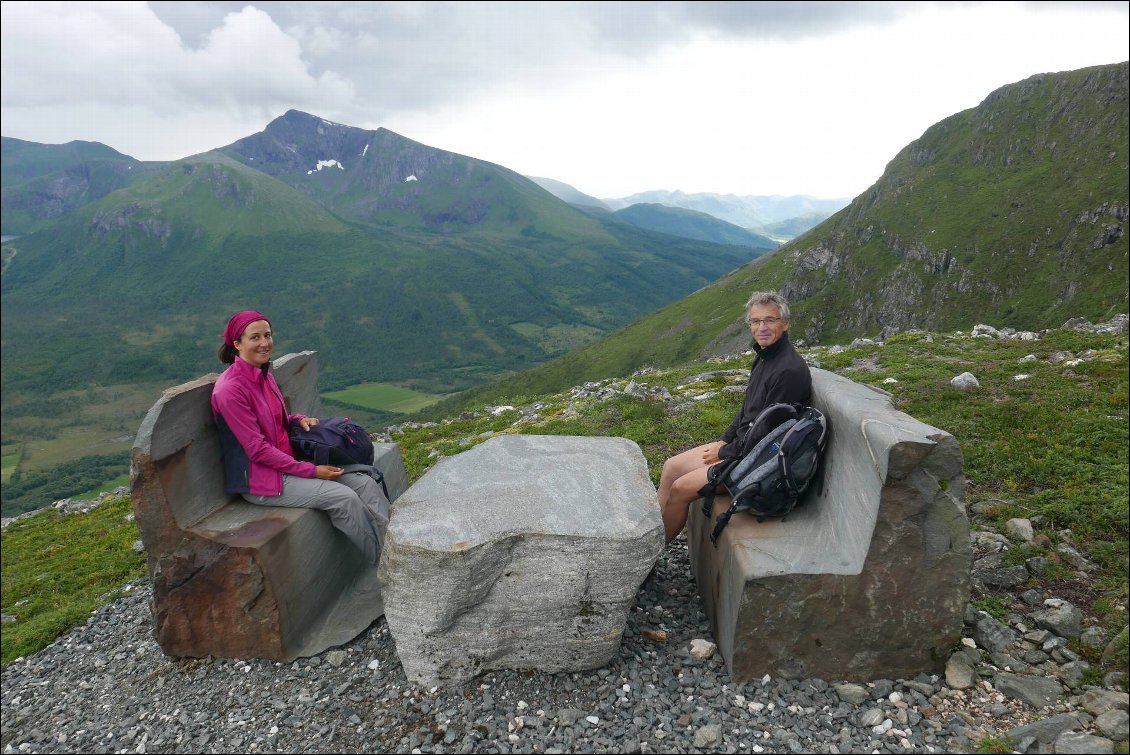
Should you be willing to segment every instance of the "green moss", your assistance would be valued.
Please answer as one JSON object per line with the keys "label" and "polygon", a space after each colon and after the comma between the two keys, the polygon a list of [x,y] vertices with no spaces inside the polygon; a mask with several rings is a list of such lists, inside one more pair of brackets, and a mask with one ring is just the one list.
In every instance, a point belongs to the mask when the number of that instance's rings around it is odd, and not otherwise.
{"label": "green moss", "polygon": [[982,754],[1010,753],[1013,752],[1012,746],[1008,739],[993,736],[989,736],[978,741],[974,750],[975,753]]}
{"label": "green moss", "polygon": [[1005,597],[993,595],[989,595],[978,598],[971,603],[977,609],[984,611],[998,620],[1004,620],[1011,610],[1011,601]]}

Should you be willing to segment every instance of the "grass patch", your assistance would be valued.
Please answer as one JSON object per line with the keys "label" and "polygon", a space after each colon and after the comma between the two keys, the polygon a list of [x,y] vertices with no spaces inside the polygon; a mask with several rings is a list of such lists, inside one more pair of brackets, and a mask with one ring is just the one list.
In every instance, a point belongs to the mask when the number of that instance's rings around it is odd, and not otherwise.
{"label": "grass patch", "polygon": [[[1114,550],[1125,560],[1128,475],[1125,459],[1130,451],[1127,430],[1127,351],[1124,339],[1117,336],[1088,336],[1070,331],[1053,331],[1038,342],[1003,341],[941,337],[932,343],[903,341],[873,348],[880,371],[873,373],[849,373],[853,379],[875,383],[894,394],[898,408],[921,420],[949,431],[962,443],[970,501],[993,498],[1011,502],[1000,509],[1000,518],[1043,515],[1049,522],[1048,529],[1070,529],[1074,537],[1096,545],[1104,541],[1118,544]],[[968,369],[980,382],[980,388],[963,391],[949,386],[949,378]],[[1056,355],[1075,355],[1090,352],[1085,361],[1073,364],[1070,358],[1050,361]],[[898,384],[880,384],[886,375],[897,378]],[[1035,361],[1020,363],[1029,353],[1037,357]],[[1017,381],[1019,373],[1031,376]]]}
{"label": "grass patch", "polygon": [[1005,597],[994,595],[988,595],[972,601],[973,606],[978,609],[984,611],[994,618],[1003,621],[1011,610],[1011,600]]}
{"label": "grass patch", "polygon": [[22,455],[19,450],[11,452],[5,452],[0,458],[0,482],[6,483],[10,480],[12,475],[18,467]]}
{"label": "grass patch", "polygon": [[12,524],[0,536],[2,559],[2,612],[17,619],[3,626],[0,662],[5,663],[43,648],[69,629],[85,621],[92,611],[116,596],[114,592],[130,581],[144,576],[145,555],[133,552],[132,545],[140,537],[133,521],[130,500],[125,496],[109,500],[101,506],[85,514],[61,516],[54,508]]}
{"label": "grass patch", "polygon": [[416,412],[439,401],[442,397],[384,383],[366,383],[342,390],[324,393],[325,397],[339,402],[374,410],[405,414]]}
{"label": "grass patch", "polygon": [[1011,743],[1005,738],[990,736],[982,739],[978,742],[974,751],[975,753],[989,755],[1000,753],[1009,753],[1013,752]]}
{"label": "grass patch", "polygon": [[572,324],[560,323],[548,327],[529,322],[512,323],[509,327],[522,336],[534,342],[548,354],[558,354],[576,349],[594,341],[604,335],[599,329],[582,324]]}
{"label": "grass patch", "polygon": [[96,499],[100,494],[112,492],[120,487],[128,487],[130,484],[130,475],[128,474],[121,475],[75,497],[82,500]]}

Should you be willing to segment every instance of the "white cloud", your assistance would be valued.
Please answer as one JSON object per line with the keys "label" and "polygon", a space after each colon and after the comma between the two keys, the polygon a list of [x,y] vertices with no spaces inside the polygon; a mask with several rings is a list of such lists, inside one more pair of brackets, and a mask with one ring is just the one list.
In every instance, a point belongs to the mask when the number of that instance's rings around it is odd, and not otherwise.
{"label": "white cloud", "polygon": [[[182,131],[189,124],[255,123],[252,132],[260,130],[267,121],[293,106],[323,113],[345,112],[354,97],[353,84],[331,70],[314,76],[302,58],[301,44],[281,30],[266,12],[250,7],[226,15],[198,49],[187,48],[177,34],[142,3],[4,3],[3,41],[0,53],[5,134],[49,142],[58,133],[61,139],[95,139],[89,131],[118,128],[137,136],[137,127],[120,122],[127,113],[158,130]],[[132,140],[128,145],[120,137],[107,143],[129,152],[140,152]],[[168,146],[174,143],[169,137],[162,158],[189,153]],[[155,144],[161,140],[155,133],[142,141]],[[210,141],[208,149],[227,143]],[[223,132],[222,124],[206,130]]]}
{"label": "white cloud", "polygon": [[159,61],[161,53],[179,45],[175,32],[158,21],[144,6],[112,3],[19,3],[3,3],[2,42],[0,46],[1,76],[0,101],[6,106],[28,107],[107,101],[113,96],[127,103],[135,99],[153,98],[156,92],[152,78],[154,63]]}
{"label": "white cloud", "polygon": [[220,94],[226,99],[268,110],[282,108],[295,101],[334,108],[347,105],[353,98],[353,85],[333,71],[326,71],[318,76],[312,76],[303,60],[300,43],[277,26],[268,14],[249,6],[238,13],[225,16],[223,24],[209,35],[203,48],[184,53],[184,59],[168,67],[174,90],[171,95],[189,95],[196,103],[207,104]]}

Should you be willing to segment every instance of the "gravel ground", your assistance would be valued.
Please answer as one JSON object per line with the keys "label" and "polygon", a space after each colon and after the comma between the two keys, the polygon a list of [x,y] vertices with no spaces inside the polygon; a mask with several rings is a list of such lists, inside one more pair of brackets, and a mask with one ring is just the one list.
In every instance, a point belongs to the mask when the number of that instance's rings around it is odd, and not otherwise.
{"label": "gravel ground", "polygon": [[981,738],[1051,715],[1005,697],[984,680],[965,690],[949,689],[944,679],[925,675],[912,680],[878,680],[867,685],[838,685],[822,680],[791,681],[773,678],[732,684],[719,655],[698,659],[690,651],[692,641],[713,639],[690,573],[685,540],[681,537],[664,552],[631,611],[619,654],[605,668],[577,673],[494,672],[455,687],[421,688],[407,682],[383,618],[348,645],[288,664],[259,660],[177,660],[164,656],[153,638],[148,581],[133,582],[126,596],[96,611],[87,622],[43,650],[5,666],[2,681],[2,750],[6,752],[405,752],[466,753],[681,752],[971,752]]}

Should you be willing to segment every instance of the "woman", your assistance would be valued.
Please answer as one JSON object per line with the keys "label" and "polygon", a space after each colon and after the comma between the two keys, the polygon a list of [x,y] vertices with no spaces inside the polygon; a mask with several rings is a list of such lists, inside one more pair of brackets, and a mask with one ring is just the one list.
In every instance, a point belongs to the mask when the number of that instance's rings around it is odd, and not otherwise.
{"label": "woman", "polygon": [[371,564],[377,564],[389,518],[389,502],[377,482],[365,473],[344,474],[343,468],[297,460],[289,439],[289,425],[298,424],[305,430],[318,423],[318,419],[287,412],[284,399],[270,370],[273,337],[270,320],[258,311],[249,310],[236,313],[227,324],[218,354],[221,362],[230,365],[217,379],[210,402],[219,431],[225,470],[227,492],[240,494],[247,502],[263,505],[316,508],[327,512],[333,524],[357,546]]}
{"label": "woman", "polygon": [[757,356],[752,366],[743,405],[720,440],[693,448],[667,459],[662,469],[658,496],[668,544],[676,537],[687,523],[689,503],[699,498],[698,491],[706,485],[708,469],[721,461],[738,455],[739,435],[747,430],[763,409],[775,403],[808,404],[811,399],[811,376],[808,366],[789,341],[790,308],[786,299],[777,292],[754,292],[746,304],[746,320],[750,326]]}

